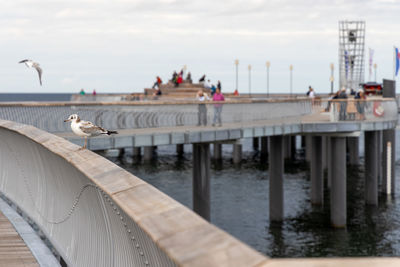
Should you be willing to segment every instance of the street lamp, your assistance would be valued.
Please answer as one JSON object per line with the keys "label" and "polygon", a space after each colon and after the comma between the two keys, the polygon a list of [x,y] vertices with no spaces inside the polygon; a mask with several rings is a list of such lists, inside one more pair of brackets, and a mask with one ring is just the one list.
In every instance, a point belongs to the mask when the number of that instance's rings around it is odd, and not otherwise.
{"label": "street lamp", "polygon": [[334,80],[334,64],[332,63],[330,64],[331,74],[330,78],[331,86],[331,94],[333,94]]}
{"label": "street lamp", "polygon": [[238,92],[238,69],[239,61],[237,58],[234,63],[235,63],[236,69],[236,92]]}
{"label": "street lamp", "polygon": [[293,81],[292,72],[293,74],[293,65],[291,65],[289,66],[290,72],[290,97],[292,97]]}
{"label": "street lamp", "polygon": [[269,75],[270,61],[268,61],[266,62],[267,74],[267,97],[269,97]]}
{"label": "street lamp", "polygon": [[251,98],[251,65],[248,65],[249,75],[249,95]]}
{"label": "street lamp", "polygon": [[374,69],[375,83],[377,80],[377,64],[376,63],[373,65]]}

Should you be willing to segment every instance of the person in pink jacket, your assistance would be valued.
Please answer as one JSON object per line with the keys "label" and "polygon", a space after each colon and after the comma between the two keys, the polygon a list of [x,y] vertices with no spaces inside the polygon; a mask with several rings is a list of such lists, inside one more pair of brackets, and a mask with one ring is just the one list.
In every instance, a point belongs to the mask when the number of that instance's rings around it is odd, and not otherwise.
{"label": "person in pink jacket", "polygon": [[[218,120],[219,126],[222,126],[221,115],[223,103],[219,104],[214,104],[214,115],[213,122],[212,126],[216,126],[216,123]],[[213,101],[221,101],[221,102],[225,100],[224,97],[219,88],[217,88],[215,93],[213,96]]]}

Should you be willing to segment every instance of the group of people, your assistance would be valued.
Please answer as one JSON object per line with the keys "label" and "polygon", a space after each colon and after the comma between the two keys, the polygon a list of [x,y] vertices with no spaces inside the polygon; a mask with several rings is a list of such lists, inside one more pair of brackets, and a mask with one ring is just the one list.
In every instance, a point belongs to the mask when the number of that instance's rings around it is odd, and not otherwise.
{"label": "group of people", "polygon": [[[207,125],[207,108],[205,104],[206,101],[211,99],[201,88],[198,92],[196,97],[199,102],[201,102],[198,107],[198,126],[205,125],[203,126]],[[221,103],[214,103],[214,114],[212,126],[222,126],[222,121],[221,116],[223,104]],[[216,88],[215,92],[212,96],[212,101],[217,102],[221,102],[225,101],[224,95],[221,92],[220,88]]]}
{"label": "group of people", "polygon": [[210,78],[206,80],[206,76],[205,74],[199,79],[199,83],[202,83],[205,89],[210,89],[211,91],[211,95],[214,95],[216,91],[216,89],[222,90],[222,86],[220,81],[218,79],[217,85],[211,84]]}
{"label": "group of people", "polygon": [[[85,95],[86,94],[83,88],[82,88],[79,93],[81,95]],[[93,89],[92,95],[96,95],[97,93],[95,89]]]}
{"label": "group of people", "polygon": [[[364,90],[360,89],[356,92],[352,89],[346,89],[344,86],[342,89],[337,91],[331,98],[332,99],[349,99],[350,96],[354,96],[354,99],[359,100],[366,100],[366,96]],[[339,120],[346,120],[347,112],[347,108],[348,104],[347,101],[341,101],[339,107]],[[359,115],[360,119],[365,119],[364,111],[365,107],[365,102],[363,101],[357,101],[355,104],[356,110]],[[328,102],[328,107],[330,107],[330,103],[331,101]]]}

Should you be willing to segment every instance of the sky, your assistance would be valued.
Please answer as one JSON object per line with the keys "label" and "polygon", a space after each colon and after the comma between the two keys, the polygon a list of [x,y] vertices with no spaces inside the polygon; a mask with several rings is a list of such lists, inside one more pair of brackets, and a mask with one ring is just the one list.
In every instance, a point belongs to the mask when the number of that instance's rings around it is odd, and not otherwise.
{"label": "sky", "polygon": [[[338,84],[338,20],[366,20],[366,54],[369,47],[375,50],[373,62],[377,64],[377,80],[393,78],[393,46],[400,46],[400,0],[333,0],[327,1],[305,0],[301,1],[289,0],[190,0],[70,0],[66,1],[48,0],[0,0],[0,93],[33,92],[60,93],[76,93],[83,87],[88,93],[95,89],[99,93],[119,93],[142,92],[144,88],[151,87],[157,75],[167,82],[174,70],[179,71],[185,64],[196,82],[204,73],[214,83],[221,80],[223,92],[232,92],[236,86],[235,58],[239,60],[238,72],[239,92],[265,93],[267,89],[266,80],[266,62],[270,60],[270,93],[288,93],[290,89],[290,76],[289,65],[293,65],[293,92],[299,93],[306,92],[309,85],[313,86],[317,94],[330,92],[330,63],[335,64],[335,90]],[[31,59],[39,63],[43,70],[43,86],[40,87],[36,71],[17,63],[23,59]],[[251,88],[249,88],[249,65],[251,65]],[[369,80],[368,74],[367,57],[365,79]]]}

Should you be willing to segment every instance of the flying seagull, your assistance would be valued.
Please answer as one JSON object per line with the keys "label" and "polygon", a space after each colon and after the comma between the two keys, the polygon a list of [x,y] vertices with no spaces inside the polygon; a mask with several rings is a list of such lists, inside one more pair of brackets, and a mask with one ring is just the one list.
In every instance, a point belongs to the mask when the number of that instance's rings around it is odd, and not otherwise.
{"label": "flying seagull", "polygon": [[39,65],[40,64],[32,61],[33,60],[26,59],[24,60],[22,60],[18,63],[25,63],[25,65],[29,68],[35,68],[37,70],[39,77],[40,85],[42,85],[41,77],[42,75],[42,70]]}
{"label": "flying seagull", "polygon": [[82,120],[80,118],[77,114],[73,114],[68,117],[69,118],[63,121],[67,122],[71,121],[71,128],[73,132],[77,135],[85,138],[85,140],[84,145],[82,149],[86,148],[87,144],[87,138],[90,137],[98,136],[104,134],[110,135],[113,134],[118,134],[118,132],[116,131],[111,131],[107,130],[95,125],[91,122]]}

